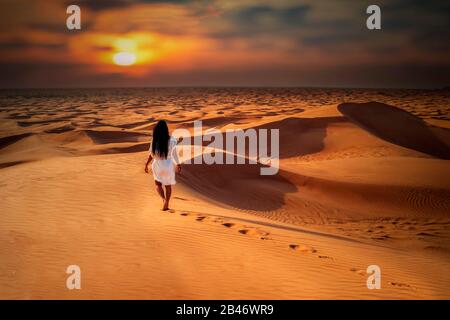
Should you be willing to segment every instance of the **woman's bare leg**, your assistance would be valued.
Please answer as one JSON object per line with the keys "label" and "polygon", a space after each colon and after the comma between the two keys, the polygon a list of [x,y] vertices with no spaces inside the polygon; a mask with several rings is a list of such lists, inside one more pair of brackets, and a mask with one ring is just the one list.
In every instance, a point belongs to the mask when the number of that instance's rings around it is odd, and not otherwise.
{"label": "woman's bare leg", "polygon": [[172,189],[171,190],[171,185],[166,185],[165,188],[166,192],[165,193],[165,197],[164,206],[163,210],[168,210],[169,208],[169,203],[171,195]]}
{"label": "woman's bare leg", "polygon": [[165,196],[164,191],[162,187],[162,184],[158,181],[155,180],[156,189],[158,193],[163,200],[165,200]]}

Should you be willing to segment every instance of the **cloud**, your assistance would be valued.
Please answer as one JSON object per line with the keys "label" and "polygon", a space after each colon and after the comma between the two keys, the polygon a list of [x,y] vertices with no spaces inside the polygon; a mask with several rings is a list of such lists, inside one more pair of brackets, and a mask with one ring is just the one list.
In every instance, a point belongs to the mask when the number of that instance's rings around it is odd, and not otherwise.
{"label": "cloud", "polygon": [[295,5],[287,7],[280,7],[265,5],[248,6],[222,10],[220,15],[203,21],[204,24],[209,24],[213,27],[208,30],[210,35],[217,37],[224,37],[245,36],[250,37],[261,34],[279,34],[283,32],[290,33],[296,29],[304,25],[307,18],[308,13],[312,8],[308,5]]}
{"label": "cloud", "polygon": [[413,11],[417,13],[428,13],[433,12],[437,13],[448,12],[450,9],[450,3],[444,1],[438,0],[429,0],[425,1],[421,0],[394,0],[392,1],[384,1],[383,6],[385,9],[392,10],[406,10]]}
{"label": "cloud", "polygon": [[0,50],[7,50],[5,49],[14,50],[32,50],[38,48],[48,49],[53,50],[61,50],[65,48],[67,44],[61,43],[34,43],[22,38],[12,38],[14,39],[9,39],[0,43]]}
{"label": "cloud", "polygon": [[[365,11],[371,1],[339,0],[291,0],[287,1],[269,0],[241,0],[237,1],[217,0],[77,0],[3,0],[0,15],[0,64],[9,71],[0,75],[0,86],[15,83],[51,85],[93,85],[101,79],[101,84],[126,85],[159,85],[192,85],[212,84],[219,85],[308,85],[396,86],[409,85],[428,86],[438,84],[449,85],[450,79],[449,42],[445,41],[450,27],[450,4],[439,0],[378,0],[382,13],[382,31],[368,31],[365,25],[367,15]],[[119,69],[111,64],[111,57],[117,50],[113,43],[119,38],[135,38],[142,61],[142,73],[131,75],[130,68]],[[66,4],[78,3],[82,9],[82,30],[74,33],[65,28]]]}
{"label": "cloud", "polygon": [[[79,8],[87,8],[94,11],[101,11],[110,9],[123,8],[127,8],[133,5],[142,4],[185,4],[191,2],[187,0],[79,0],[75,3],[81,7]],[[66,5],[74,4],[74,1],[66,0]]]}
{"label": "cloud", "polygon": [[277,8],[269,6],[260,6],[248,7],[231,13],[230,17],[239,24],[237,26],[248,25],[252,25],[256,27],[265,27],[266,20],[272,20],[275,24],[280,25],[293,27],[294,26],[303,24],[307,12],[311,9],[309,5],[298,5],[294,6],[282,8]]}

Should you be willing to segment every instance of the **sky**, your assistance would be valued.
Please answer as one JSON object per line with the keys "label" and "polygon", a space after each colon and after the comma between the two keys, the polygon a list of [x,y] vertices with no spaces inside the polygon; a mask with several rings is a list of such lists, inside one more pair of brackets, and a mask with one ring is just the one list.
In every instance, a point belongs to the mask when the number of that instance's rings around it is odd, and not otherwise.
{"label": "sky", "polygon": [[[6,0],[0,0],[0,88],[107,87],[200,86],[291,86],[316,87],[436,88],[450,87],[450,2],[441,0],[253,0]],[[381,30],[368,30],[366,26],[366,7],[376,3],[381,9]],[[68,30],[66,26],[67,8],[71,3],[81,7],[81,30]]]}

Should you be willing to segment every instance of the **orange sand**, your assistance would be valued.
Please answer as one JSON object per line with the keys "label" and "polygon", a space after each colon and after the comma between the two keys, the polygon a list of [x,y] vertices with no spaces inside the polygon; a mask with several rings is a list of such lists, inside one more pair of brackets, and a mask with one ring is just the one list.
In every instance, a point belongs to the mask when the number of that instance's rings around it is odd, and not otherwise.
{"label": "orange sand", "polygon": [[[27,119],[14,119],[14,109],[0,109],[0,197],[1,201],[0,246],[0,298],[12,299],[44,298],[67,299],[89,298],[206,299],[450,299],[450,148],[450,136],[445,119],[431,119],[413,115],[416,111],[432,112],[419,105],[397,108],[380,103],[342,104],[333,101],[318,106],[292,105],[280,113],[278,106],[262,108],[256,104],[223,109],[208,105],[202,108],[176,108],[145,109],[140,113],[133,113],[109,104],[91,120],[95,110],[88,102],[80,106],[75,121],[67,108],[52,116],[36,114]],[[190,128],[194,119],[203,119],[205,126],[221,128],[280,128],[281,166],[279,175],[261,177],[256,165],[185,165],[175,187],[170,212],[160,212],[161,202],[153,188],[152,177],[143,171],[153,122],[160,118],[171,120],[170,128]],[[82,290],[67,290],[65,269],[72,264],[80,265],[82,275]],[[380,265],[382,284],[380,291],[366,288],[366,267],[373,264]]]}

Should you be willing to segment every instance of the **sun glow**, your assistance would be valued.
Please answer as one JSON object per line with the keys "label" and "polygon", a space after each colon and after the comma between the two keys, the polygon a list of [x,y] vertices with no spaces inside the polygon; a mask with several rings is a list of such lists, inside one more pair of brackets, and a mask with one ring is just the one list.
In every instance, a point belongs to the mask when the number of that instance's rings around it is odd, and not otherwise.
{"label": "sun glow", "polygon": [[146,32],[135,32],[124,35],[123,34],[95,33],[85,33],[77,35],[70,41],[69,45],[72,57],[82,64],[88,65],[92,67],[92,72],[105,73],[118,73],[132,77],[139,77],[146,76],[152,73],[156,70],[162,68],[168,72],[184,70],[192,70],[193,61],[201,58],[197,54],[208,52],[209,49],[215,46],[215,43],[202,38],[196,38],[194,37],[153,34]]}
{"label": "sun glow", "polygon": [[116,53],[113,57],[113,60],[116,65],[123,66],[128,66],[132,65],[136,63],[136,56],[134,53],[130,52],[118,52],[120,53]]}

